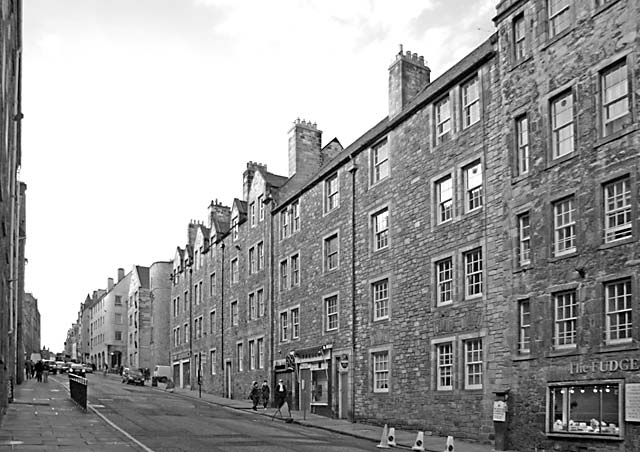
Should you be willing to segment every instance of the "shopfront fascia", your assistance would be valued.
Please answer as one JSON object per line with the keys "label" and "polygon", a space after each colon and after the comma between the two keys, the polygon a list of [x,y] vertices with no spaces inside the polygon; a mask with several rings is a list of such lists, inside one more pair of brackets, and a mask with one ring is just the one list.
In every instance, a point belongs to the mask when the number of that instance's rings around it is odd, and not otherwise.
{"label": "shopfront fascia", "polygon": [[598,440],[623,441],[631,425],[636,430],[640,425],[640,358],[628,356],[617,359],[599,359],[569,362],[564,371],[566,378],[548,382],[547,389],[546,435],[555,439],[568,438],[577,438]]}
{"label": "shopfront fascia", "polygon": [[325,416],[332,416],[332,409],[331,405],[333,385],[331,363],[333,346],[330,344],[301,350],[295,350],[298,379],[298,388],[300,408],[301,410]]}

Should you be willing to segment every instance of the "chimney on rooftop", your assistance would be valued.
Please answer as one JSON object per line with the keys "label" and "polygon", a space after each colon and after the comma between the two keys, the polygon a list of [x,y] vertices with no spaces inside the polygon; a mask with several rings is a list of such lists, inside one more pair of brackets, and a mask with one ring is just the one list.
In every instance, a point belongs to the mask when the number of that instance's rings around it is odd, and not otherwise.
{"label": "chimney on rooftop", "polygon": [[306,180],[318,171],[322,164],[321,143],[322,131],[318,130],[316,124],[309,121],[298,119],[294,123],[289,132],[289,177],[295,176]]}
{"label": "chimney on rooftop", "polygon": [[117,281],[120,282],[124,277],[125,273],[123,268],[118,268],[117,273]]}
{"label": "chimney on rooftop", "polygon": [[248,202],[250,188],[256,171],[261,170],[266,172],[267,166],[259,163],[251,161],[247,163],[247,168],[243,174],[243,200]]}
{"label": "chimney on rooftop", "polygon": [[230,208],[227,206],[225,206],[217,200],[212,200],[209,206],[209,228],[211,228],[213,233],[213,226],[216,222],[220,225],[228,225],[230,220]]}
{"label": "chimney on rooftop", "polygon": [[108,279],[107,290],[108,291],[112,290],[114,286],[114,282],[113,278],[109,277]]}
{"label": "chimney on rooftop", "polygon": [[400,44],[400,50],[395,60],[389,68],[389,117],[392,118],[401,112],[404,108],[424,87],[430,83],[430,69],[426,65],[423,57],[409,51],[403,54],[403,48]]}

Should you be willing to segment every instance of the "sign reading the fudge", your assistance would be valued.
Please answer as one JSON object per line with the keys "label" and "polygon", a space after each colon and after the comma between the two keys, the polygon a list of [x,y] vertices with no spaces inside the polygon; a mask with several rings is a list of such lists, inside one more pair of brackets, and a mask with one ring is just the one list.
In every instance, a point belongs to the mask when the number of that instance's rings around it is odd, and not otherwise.
{"label": "sign reading the fudge", "polygon": [[640,359],[636,358],[625,358],[617,360],[607,360],[593,361],[589,363],[570,363],[570,374],[583,374],[599,372],[634,371],[640,370]]}
{"label": "sign reading the fudge", "polygon": [[628,422],[640,422],[640,383],[627,383],[625,386],[625,420]]}

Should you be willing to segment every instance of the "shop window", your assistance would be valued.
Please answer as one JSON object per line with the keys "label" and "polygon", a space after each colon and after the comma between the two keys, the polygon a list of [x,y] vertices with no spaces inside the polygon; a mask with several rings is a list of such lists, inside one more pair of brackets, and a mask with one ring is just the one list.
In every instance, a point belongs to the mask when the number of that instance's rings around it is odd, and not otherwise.
{"label": "shop window", "polygon": [[584,436],[597,435],[615,437],[622,437],[620,425],[621,421],[621,388],[619,383],[615,381],[608,382],[604,381],[591,384],[555,385],[549,387],[549,404],[547,417],[548,421],[548,433],[557,434],[586,435]]}
{"label": "shop window", "polygon": [[317,404],[328,404],[328,374],[327,369],[312,369],[312,403]]}

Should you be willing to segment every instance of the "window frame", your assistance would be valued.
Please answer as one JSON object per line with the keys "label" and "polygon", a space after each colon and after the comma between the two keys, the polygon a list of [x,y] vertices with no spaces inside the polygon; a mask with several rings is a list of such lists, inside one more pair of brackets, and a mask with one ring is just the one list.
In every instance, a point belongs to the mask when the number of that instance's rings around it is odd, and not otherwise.
{"label": "window frame", "polygon": [[238,257],[234,257],[231,261],[230,265],[231,267],[230,275],[231,279],[231,284],[235,284],[239,282],[239,261]]}
{"label": "window frame", "polygon": [[[453,256],[449,256],[438,260],[434,264],[435,268],[434,270],[436,282],[436,306],[438,307],[452,305],[454,298],[454,280],[455,282]],[[442,268],[442,264],[448,263],[450,268]],[[442,279],[441,277],[448,274],[449,279]],[[443,299],[443,294],[448,294],[449,294],[447,299]],[[446,289],[442,289],[444,285]]]}
{"label": "window frame", "polygon": [[370,351],[371,358],[372,380],[372,388],[374,393],[388,393],[390,389],[391,369],[391,355],[389,349],[385,349],[381,350]]}
{"label": "window frame", "polygon": [[516,156],[515,160],[516,176],[522,176],[530,173],[530,159],[529,136],[529,123],[527,114],[523,114],[515,118],[515,140]]}
{"label": "window frame", "polygon": [[[551,134],[551,157],[553,161],[572,154],[576,151],[575,143],[576,133],[576,124],[574,94],[572,89],[566,89],[549,99],[550,136]],[[569,121],[558,123],[559,119],[564,118],[563,114],[567,111],[570,111],[571,117]],[[557,108],[565,99],[570,99],[570,105],[566,108],[561,110]],[[560,135],[567,128],[570,132],[570,137],[561,139]],[[562,145],[566,140],[570,145],[570,150],[566,151],[562,151]]]}
{"label": "window frame", "polygon": [[[338,294],[331,294],[323,297],[323,301],[324,321],[325,325],[324,332],[334,332],[339,330],[339,299]],[[332,308],[330,311],[330,301],[332,304]],[[336,304],[333,307],[333,301]]]}
{"label": "window frame", "polygon": [[[340,253],[339,232],[335,232],[328,235],[323,238],[323,268],[325,272],[333,271],[339,269],[340,265]],[[336,248],[336,252],[331,252],[330,244],[335,240]],[[335,262],[334,266],[328,265],[334,260],[331,258],[335,256]]]}
{"label": "window frame", "polygon": [[[553,245],[553,257],[559,257],[577,252],[576,222],[577,212],[576,200],[574,194],[557,200],[552,203]],[[558,209],[568,203],[571,204],[569,210],[563,209]],[[566,246],[567,242],[570,246]],[[562,249],[560,246],[562,243]]]}
{"label": "window frame", "polygon": [[[451,339],[451,341],[440,342],[435,344],[436,366],[436,391],[453,391],[455,379],[455,354],[454,343]],[[445,346],[449,350],[444,350]]]}
{"label": "window frame", "polygon": [[[602,185],[603,195],[603,219],[604,223],[603,228],[604,238],[603,236],[604,243],[608,244],[632,238],[633,236],[633,205],[631,185],[632,186],[630,175],[624,175],[624,176],[608,181]],[[609,194],[608,187],[614,187],[622,182],[624,191],[621,193],[616,191],[612,198]],[[616,222],[621,215],[629,219],[620,225],[616,225],[612,227],[608,226],[611,220],[615,218]],[[610,207],[612,199],[615,204],[619,204],[621,196],[626,203],[621,207],[617,206],[612,209]],[[616,236],[621,233],[625,235],[620,236]]]}
{"label": "window frame", "polygon": [[239,324],[239,315],[238,300],[234,300],[230,302],[231,318],[231,322],[232,326],[238,326]]}
{"label": "window frame", "polygon": [[[453,123],[450,94],[447,94],[434,103],[434,116],[436,144],[437,145],[445,143],[451,140],[453,131]],[[446,106],[446,110],[442,107]],[[446,112],[446,116],[442,115]]]}
{"label": "window frame", "polygon": [[289,269],[290,267],[290,287],[300,286],[300,253],[295,253],[291,255]]}
{"label": "window frame", "polygon": [[[484,180],[485,176],[482,161],[478,160],[467,165],[462,168],[464,186],[465,208],[466,213],[470,213],[481,209],[484,205]],[[474,169],[479,170],[480,183],[472,186],[469,181]]]}
{"label": "window frame", "polygon": [[[633,297],[633,285],[631,277],[628,277],[604,282],[603,287],[605,323],[604,325],[605,335],[605,344],[610,345],[627,344],[633,342],[634,334],[634,319],[633,312],[634,308]],[[625,306],[623,310],[616,304],[616,310],[610,309],[610,301],[611,301],[609,288],[622,285],[620,284],[624,284],[625,290],[623,294]],[[613,326],[611,318],[615,315],[618,319],[616,323],[618,338],[612,338]],[[626,319],[626,328],[620,328],[621,323],[619,315],[623,315]],[[620,331],[625,331],[626,337],[620,338]],[[617,300],[621,297],[618,291],[615,296]]]}
{"label": "window frame", "polygon": [[[571,29],[572,23],[571,0],[547,0],[547,20],[549,36],[550,39],[560,35],[567,30]],[[556,20],[561,18],[565,14],[567,14],[566,18],[566,25],[558,29],[557,25],[565,23],[561,20]],[[554,2],[558,4],[559,7],[557,11],[554,11]]]}
{"label": "window frame", "polygon": [[[515,16],[512,22],[512,41],[514,62],[522,62],[526,57],[528,52],[526,47],[527,43],[526,34],[526,25],[524,11]],[[521,34],[519,34],[519,30],[521,27]]]}
{"label": "window frame", "polygon": [[[371,215],[372,241],[372,248],[374,252],[383,250],[389,248],[390,234],[389,219],[390,213],[388,207],[384,207]],[[379,220],[382,220],[382,225]],[[381,230],[377,228],[382,227]]]}
{"label": "window frame", "polygon": [[[519,267],[524,267],[531,264],[531,254],[532,250],[531,245],[531,223],[530,212],[526,211],[517,215],[516,219],[517,223],[517,261]],[[524,219],[526,219],[526,226],[524,223]]]}
{"label": "window frame", "polygon": [[244,370],[244,355],[243,342],[237,342],[236,345],[236,359],[237,371],[239,372],[243,372]]}
{"label": "window frame", "polygon": [[324,213],[327,214],[334,211],[340,207],[340,195],[339,178],[339,174],[340,173],[336,172],[324,179],[324,185],[323,183],[324,193]]}
{"label": "window frame", "polygon": [[[482,247],[477,247],[464,252],[463,251],[464,274],[464,289],[465,299],[472,299],[482,297],[484,294],[485,285],[484,270],[484,255]],[[479,252],[479,258],[472,261],[469,260],[471,257]],[[470,292],[470,288],[478,286],[479,285],[480,290],[478,291]],[[470,272],[470,264],[473,271]],[[476,267],[479,262],[479,268]],[[479,275],[479,281],[476,280]]]}
{"label": "window frame", "polygon": [[[482,115],[481,106],[481,91],[480,78],[477,73],[460,85],[461,122],[463,130],[468,128],[480,121]],[[475,87],[475,97],[470,99],[469,94],[473,95],[472,88]],[[476,116],[475,120],[473,116],[475,111]]]}
{"label": "window frame", "polygon": [[288,259],[282,259],[279,264],[279,290],[280,292],[284,291],[288,289]]}
{"label": "window frame", "polygon": [[256,226],[257,223],[256,220],[255,201],[251,201],[249,205],[249,209],[250,225],[252,228]]}
{"label": "window frame", "polygon": [[520,355],[527,355],[531,353],[531,346],[532,342],[531,331],[532,326],[531,323],[531,306],[530,299],[525,299],[517,300],[518,312],[518,335],[517,350]]}
{"label": "window frame", "polygon": [[250,275],[256,273],[257,271],[256,263],[257,261],[256,252],[256,248],[255,246],[251,246],[248,251],[248,272]]}
{"label": "window frame", "polygon": [[291,322],[291,340],[295,340],[300,338],[300,310],[299,305],[295,307],[291,308],[290,312]]}
{"label": "window frame", "polygon": [[[464,386],[466,390],[473,390],[482,389],[485,375],[484,350],[484,346],[482,337],[475,337],[463,341],[464,357]],[[475,348],[470,348],[475,344],[479,344],[479,349]],[[479,378],[480,382],[478,383],[474,381]],[[473,377],[474,382],[470,382]]]}
{"label": "window frame", "polygon": [[[388,178],[390,174],[389,154],[389,143],[387,137],[371,147],[370,157],[371,165],[371,185],[375,185]],[[380,155],[380,150],[385,150],[386,155]]]}
{"label": "window frame", "polygon": [[[437,198],[437,224],[444,224],[453,220],[454,200],[454,187],[452,174],[449,174],[442,177],[435,182]],[[442,190],[445,183],[450,184],[450,189],[446,190]],[[451,193],[449,197],[443,199],[443,194],[448,192]]]}
{"label": "window frame", "polygon": [[[632,108],[632,77],[629,76],[629,66],[626,55],[609,64],[598,72],[600,95],[600,113],[601,119],[602,137],[607,137],[615,134],[621,130],[632,121],[632,116],[631,112]],[[625,92],[611,101],[606,101],[607,89],[606,85],[607,75],[613,74],[619,70],[624,74],[624,80],[612,86],[623,85]],[[611,119],[607,119],[607,108],[624,100],[626,103],[626,111],[616,116]]]}
{"label": "window frame", "polygon": [[217,351],[215,348],[209,350],[210,368],[210,375],[216,375],[217,373],[217,365],[216,367],[217,359]]}
{"label": "window frame", "polygon": [[279,333],[280,342],[289,342],[289,314],[287,310],[279,312],[279,329],[280,335]]}
{"label": "window frame", "polygon": [[[390,311],[391,307],[390,304],[391,300],[390,293],[390,281],[388,277],[385,277],[372,282],[371,285],[372,309],[373,315],[373,322],[387,320],[390,318]],[[387,286],[381,290],[377,290],[379,286],[383,285],[383,284]]]}
{"label": "window frame", "polygon": [[[553,349],[558,350],[574,349],[577,347],[578,319],[579,302],[578,301],[576,289],[573,289],[552,293],[553,309]],[[571,296],[570,303],[567,303],[565,297]],[[563,317],[559,316],[560,308],[562,308]],[[568,307],[569,310],[568,315],[563,315]],[[560,306],[559,303],[561,299],[564,300]]]}

